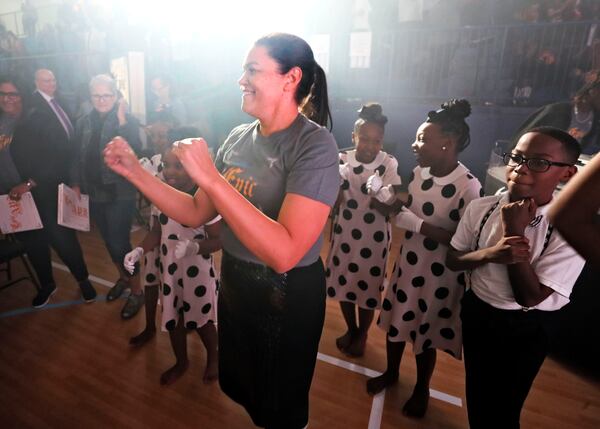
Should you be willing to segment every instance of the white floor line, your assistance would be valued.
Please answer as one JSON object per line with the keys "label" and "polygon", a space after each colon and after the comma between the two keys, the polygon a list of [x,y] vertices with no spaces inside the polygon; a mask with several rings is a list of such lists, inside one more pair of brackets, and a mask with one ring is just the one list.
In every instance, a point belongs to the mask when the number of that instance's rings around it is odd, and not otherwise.
{"label": "white floor line", "polygon": [[385,395],[386,391],[384,390],[373,397],[372,405],[368,425],[368,429],[379,429],[381,425],[382,418],[385,399]]}
{"label": "white floor line", "polygon": [[340,359],[332,356],[326,355],[322,353],[318,353],[317,358],[322,361],[347,370],[364,375],[370,378],[375,377],[381,375],[381,373],[365,367],[346,361]]}
{"label": "white floor line", "polygon": [[[89,275],[89,280],[93,281],[94,282],[107,287],[110,288],[114,285],[114,282],[110,282],[106,280],[99,277],[93,275]],[[70,272],[68,268],[65,265],[54,262],[52,262],[52,266],[63,271]]]}
{"label": "white floor line", "polygon": [[[322,353],[318,353],[317,358],[322,361],[353,372],[361,374],[367,377],[375,377],[382,374],[381,373],[365,367],[331,356]],[[368,429],[376,429],[380,428],[382,418],[385,399],[385,390],[373,397],[371,411],[369,419]],[[429,389],[431,397],[451,404],[462,408],[462,399],[433,389]],[[114,283],[90,274],[89,279],[94,282],[107,287],[112,287]],[[53,266],[58,269],[69,272],[68,268],[64,265],[52,261]]]}

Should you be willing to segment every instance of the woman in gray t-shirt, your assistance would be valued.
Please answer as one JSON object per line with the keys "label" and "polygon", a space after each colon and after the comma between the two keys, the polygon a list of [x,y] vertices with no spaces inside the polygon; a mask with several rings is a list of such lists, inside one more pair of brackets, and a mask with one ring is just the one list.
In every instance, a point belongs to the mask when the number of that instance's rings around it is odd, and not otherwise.
{"label": "woman in gray t-shirt", "polygon": [[256,41],[246,58],[239,83],[242,91],[242,110],[256,118],[256,122],[235,128],[219,151],[214,165],[204,139],[190,139],[179,144],[176,153],[188,173],[200,188],[194,197],[176,191],[143,170],[124,140],[117,138],[105,150],[105,160],[112,169],[128,179],[168,216],[185,225],[197,226],[219,213],[225,221],[220,291],[218,299],[219,357],[219,378],[222,390],[245,407],[256,425],[266,427],[302,428],[308,423],[308,395],[324,320],[325,300],[325,276],[319,254],[322,232],[339,187],[338,156],[334,138],[323,126],[330,119],[325,74],[315,60],[311,49],[304,40],[290,34],[271,34]]}

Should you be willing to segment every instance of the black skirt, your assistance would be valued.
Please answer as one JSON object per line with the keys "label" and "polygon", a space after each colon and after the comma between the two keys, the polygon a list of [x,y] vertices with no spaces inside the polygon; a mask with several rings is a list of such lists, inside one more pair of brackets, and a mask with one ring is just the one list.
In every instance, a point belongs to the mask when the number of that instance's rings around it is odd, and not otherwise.
{"label": "black skirt", "polygon": [[279,274],[266,266],[243,261],[224,252],[222,260],[221,283],[218,300],[219,364],[219,380],[222,390],[235,401],[244,406],[255,424],[260,427],[293,429],[304,427],[308,421],[308,398],[324,321],[325,309],[325,279],[323,265],[320,259],[308,266],[295,268],[284,274]]}

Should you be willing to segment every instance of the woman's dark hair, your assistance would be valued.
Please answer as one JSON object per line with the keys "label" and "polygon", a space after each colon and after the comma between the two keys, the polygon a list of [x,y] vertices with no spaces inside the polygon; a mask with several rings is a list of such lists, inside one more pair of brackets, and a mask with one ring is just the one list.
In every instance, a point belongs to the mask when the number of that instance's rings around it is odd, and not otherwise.
{"label": "woman's dark hair", "polygon": [[[15,86],[21,98],[22,109],[21,118],[23,118],[27,112],[27,109],[29,105],[29,91],[27,91],[25,85],[22,84],[21,80],[13,76],[7,75],[2,75],[0,78],[0,85],[7,83],[11,84]],[[0,109],[0,114],[4,113]]]}
{"label": "woman's dark hair", "polygon": [[329,107],[326,78],[324,70],[316,63],[313,52],[308,43],[301,38],[291,34],[281,33],[272,33],[257,40],[254,46],[263,46],[267,49],[269,54],[279,65],[280,73],[284,74],[294,67],[299,67],[303,73],[295,95],[295,99],[304,114],[310,119],[323,126],[332,125],[332,119]]}
{"label": "woman's dark hair", "polygon": [[371,102],[364,105],[358,110],[359,116],[354,125],[354,132],[357,132],[360,126],[365,123],[373,123],[379,125],[383,129],[385,129],[385,125],[388,120],[387,116],[383,115],[382,111],[382,107],[379,103]]}
{"label": "woman's dark hair", "polygon": [[453,99],[442,104],[439,110],[429,112],[426,122],[440,124],[442,132],[454,136],[457,140],[457,148],[458,152],[463,151],[470,143],[470,129],[464,118],[469,116],[471,112],[471,104],[465,99]]}
{"label": "woman's dark hair", "polygon": [[182,140],[189,138],[195,138],[200,136],[202,134],[198,128],[190,126],[184,126],[182,127],[173,128],[167,131],[167,138],[169,143],[166,145],[163,152],[165,152],[172,148],[173,143]]}

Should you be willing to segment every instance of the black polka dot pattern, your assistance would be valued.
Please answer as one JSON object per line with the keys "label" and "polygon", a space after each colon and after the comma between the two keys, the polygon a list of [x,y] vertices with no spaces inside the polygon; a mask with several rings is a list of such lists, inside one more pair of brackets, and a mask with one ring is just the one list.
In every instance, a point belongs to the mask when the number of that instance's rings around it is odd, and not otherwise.
{"label": "black polka dot pattern", "polygon": [[456,193],[456,189],[455,185],[451,184],[450,184],[443,186],[441,193],[444,198],[451,198]]}
{"label": "black polka dot pattern", "polygon": [[427,202],[423,204],[422,209],[424,215],[429,216],[433,215],[434,213],[434,206],[431,202]]}
{"label": "black polka dot pattern", "polygon": [[425,279],[423,276],[419,276],[414,278],[413,278],[411,282],[413,287],[418,288],[423,287],[425,284]]}
{"label": "black polka dot pattern", "polygon": [[407,252],[406,257],[407,262],[412,265],[416,265],[418,262],[418,257],[416,253],[412,251],[408,251],[410,252]]}
{"label": "black polka dot pattern", "polygon": [[431,265],[431,272],[432,272],[434,276],[438,277],[444,274],[445,268],[443,264],[436,262]]}
{"label": "black polka dot pattern", "polygon": [[362,237],[362,233],[361,231],[357,229],[353,229],[351,232],[352,238],[356,240],[360,240]]}
{"label": "black polka dot pattern", "polygon": [[432,251],[436,250],[439,246],[439,244],[434,240],[428,237],[425,237],[424,241],[423,239],[423,244],[424,248],[430,251]]}
{"label": "black polka dot pattern", "polygon": [[432,188],[433,184],[434,184],[433,179],[434,178],[430,178],[424,181],[423,182],[421,186],[421,190],[426,191]]}
{"label": "black polka dot pattern", "polygon": [[[461,356],[459,306],[456,306],[465,285],[465,277],[463,273],[453,272],[445,266],[446,247],[430,238],[418,233],[406,233],[397,260],[398,264],[389,280],[389,284],[382,306],[379,325],[389,332],[392,325],[398,332],[395,342],[410,338],[413,343],[413,351],[417,354],[431,348],[443,350],[456,357]],[[418,167],[414,171],[414,177],[408,188],[409,202],[415,213],[427,222],[451,232],[455,229],[465,209],[481,188],[478,181],[473,176],[467,179],[466,172],[451,179],[445,178],[434,178],[423,173],[422,168]]]}
{"label": "black polka dot pattern", "polygon": [[372,224],[376,219],[375,215],[373,213],[369,212],[370,213],[366,213],[363,217],[364,222],[367,224]]}
{"label": "black polka dot pattern", "polygon": [[[326,279],[327,296],[343,302],[351,302],[364,309],[378,309],[382,303],[381,291],[384,285],[386,261],[390,256],[388,250],[390,237],[388,229],[391,231],[389,220],[370,206],[373,200],[366,187],[367,178],[374,174],[374,169],[368,165],[351,162],[350,168],[346,170],[348,186],[342,186],[342,201],[333,228],[331,246],[325,270],[330,274]],[[391,171],[397,170],[394,158],[386,156],[381,163],[375,165],[380,174],[385,173],[384,181],[389,180],[388,176],[392,176]],[[348,161],[347,155],[342,154],[340,158],[345,165]]]}
{"label": "black polka dot pattern", "polygon": [[[197,329],[216,317],[214,306],[216,302],[216,292],[218,285],[213,266],[213,257],[209,254],[177,260],[174,256],[174,245],[165,246],[164,240],[202,240],[207,238],[203,227],[189,228],[175,222],[162,214],[158,215],[162,231],[160,254],[158,265],[162,280],[162,321],[164,329],[171,330],[176,328],[177,321],[182,316],[184,325],[188,329]],[[151,280],[146,275],[146,281]]]}

